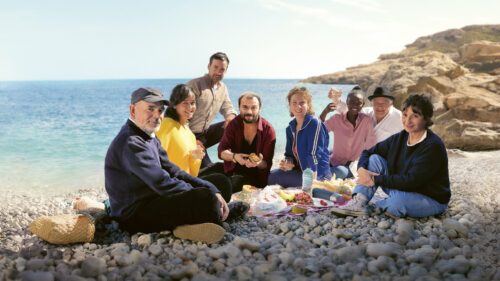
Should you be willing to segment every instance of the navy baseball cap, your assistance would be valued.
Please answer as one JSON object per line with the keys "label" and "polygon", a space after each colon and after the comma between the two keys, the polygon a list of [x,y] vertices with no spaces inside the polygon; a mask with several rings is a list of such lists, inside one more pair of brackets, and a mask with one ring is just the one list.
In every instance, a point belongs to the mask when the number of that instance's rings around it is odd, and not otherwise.
{"label": "navy baseball cap", "polygon": [[134,104],[142,100],[151,103],[161,102],[165,104],[164,105],[168,106],[169,102],[163,98],[163,95],[161,91],[153,88],[145,87],[144,88],[140,88],[136,90],[132,93],[131,100],[131,104]]}

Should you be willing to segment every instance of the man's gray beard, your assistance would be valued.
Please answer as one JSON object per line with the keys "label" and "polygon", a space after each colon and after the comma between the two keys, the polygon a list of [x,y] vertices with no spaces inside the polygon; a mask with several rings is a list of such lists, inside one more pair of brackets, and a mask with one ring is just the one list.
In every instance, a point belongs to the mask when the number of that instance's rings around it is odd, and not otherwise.
{"label": "man's gray beard", "polygon": [[152,129],[146,128],[147,127],[141,128],[146,134],[150,135],[156,132],[160,129],[161,125],[161,122],[159,125]]}

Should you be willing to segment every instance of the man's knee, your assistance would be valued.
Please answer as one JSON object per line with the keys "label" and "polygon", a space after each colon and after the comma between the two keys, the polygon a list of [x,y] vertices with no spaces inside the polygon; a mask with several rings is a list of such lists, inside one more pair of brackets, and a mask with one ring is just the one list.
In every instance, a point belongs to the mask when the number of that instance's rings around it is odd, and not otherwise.
{"label": "man's knee", "polygon": [[230,178],[223,174],[217,173],[216,174],[212,174],[213,180],[212,178],[212,182],[220,192],[224,199],[228,202],[230,200],[232,192],[232,184]]}
{"label": "man's knee", "polygon": [[218,202],[218,200],[216,196],[213,192],[206,188],[194,188],[190,191],[191,195],[190,201],[195,201],[192,203],[201,202]]}
{"label": "man's knee", "polygon": [[208,129],[204,134],[205,135],[205,139],[204,144],[205,144],[205,148],[208,148],[218,143],[219,143],[223,136],[224,132],[224,127],[223,127],[225,122],[221,122],[210,125]]}
{"label": "man's knee", "polygon": [[213,222],[215,223],[220,220],[222,214],[220,212],[220,203],[218,198],[213,192],[208,189],[204,188],[195,188],[190,191],[191,195],[187,203],[191,206],[188,207],[196,208],[198,210],[192,215],[200,217],[190,219],[195,221],[208,222]]}

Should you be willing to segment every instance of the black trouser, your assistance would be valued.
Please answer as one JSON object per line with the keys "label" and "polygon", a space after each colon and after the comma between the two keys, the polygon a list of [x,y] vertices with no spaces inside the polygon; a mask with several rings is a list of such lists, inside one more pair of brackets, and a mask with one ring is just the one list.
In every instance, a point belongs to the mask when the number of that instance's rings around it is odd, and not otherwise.
{"label": "black trouser", "polygon": [[211,174],[207,174],[199,175],[199,178],[207,181],[210,182],[217,187],[225,201],[228,202],[230,201],[232,193],[233,193],[230,179],[225,175],[222,173],[209,173]]}
{"label": "black trouser", "polygon": [[[201,141],[206,149],[220,142],[224,133],[224,129],[223,126],[225,122],[224,120],[223,122],[215,123],[209,126],[209,127],[206,131],[198,133],[195,133],[196,139]],[[202,168],[207,167],[208,165],[212,163],[209,156],[207,152],[202,160],[201,167]]]}
{"label": "black trouser", "polygon": [[[120,227],[131,233],[142,232],[146,233],[167,230],[171,230],[180,225],[205,223],[208,222],[221,224],[220,204],[215,194],[207,188],[196,187],[191,190],[167,196],[160,196],[152,200],[149,200],[140,204],[131,218],[120,222]],[[224,199],[228,202],[231,196],[231,186],[229,180],[225,175],[213,174],[202,178],[214,184],[219,190]]]}
{"label": "black trouser", "polygon": [[[234,193],[241,191],[243,185],[251,185],[261,187],[257,177],[251,177],[247,175],[241,174],[234,174],[229,177],[231,184],[231,192]],[[224,163],[214,163],[200,170],[199,177],[202,178],[207,175],[216,174],[224,174],[225,177],[224,168]]]}

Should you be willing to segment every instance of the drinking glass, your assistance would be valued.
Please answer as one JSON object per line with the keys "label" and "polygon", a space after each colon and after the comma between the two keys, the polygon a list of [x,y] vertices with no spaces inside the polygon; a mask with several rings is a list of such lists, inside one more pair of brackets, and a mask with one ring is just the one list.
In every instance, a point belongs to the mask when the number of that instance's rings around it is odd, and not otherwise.
{"label": "drinking glass", "polygon": [[333,104],[336,105],[339,103],[342,95],[342,90],[338,90],[332,87],[329,92],[329,93],[328,97],[331,99]]}
{"label": "drinking glass", "polygon": [[293,168],[294,167],[293,158],[287,156],[282,159],[281,164],[284,170],[289,171],[291,171]]}
{"label": "drinking glass", "polygon": [[199,145],[197,145],[196,148],[192,149],[191,152],[192,158],[196,160],[201,160],[204,156],[205,152],[204,154],[203,148]]}

